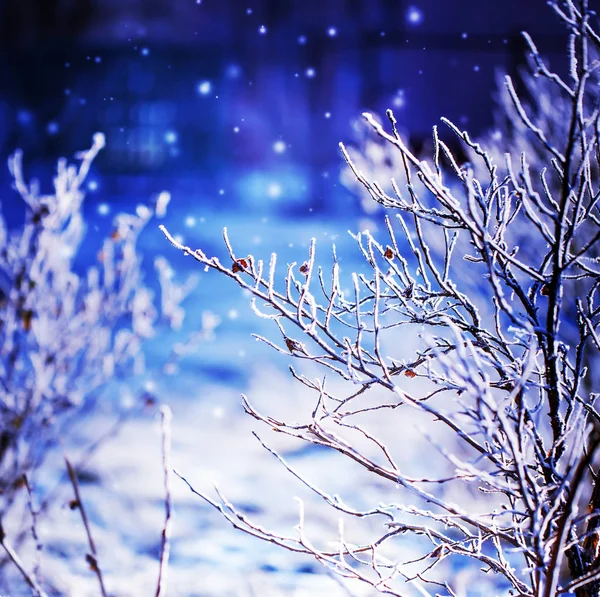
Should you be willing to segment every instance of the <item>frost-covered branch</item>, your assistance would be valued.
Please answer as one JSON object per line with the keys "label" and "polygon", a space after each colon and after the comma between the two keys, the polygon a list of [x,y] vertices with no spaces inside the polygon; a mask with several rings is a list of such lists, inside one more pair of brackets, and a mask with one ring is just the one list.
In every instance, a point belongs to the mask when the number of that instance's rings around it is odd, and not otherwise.
{"label": "frost-covered branch", "polygon": [[[526,93],[519,95],[508,77],[499,96],[504,115],[497,131],[477,141],[446,118],[443,131],[433,130],[433,160],[414,154],[390,110],[387,125],[369,113],[363,116],[378,140],[357,149],[340,146],[357,189],[385,210],[383,239],[366,231],[352,235],[369,275],[342,271],[334,246],[331,272],[319,267],[316,242],[278,277],[278,260],[237,255],[226,230],[221,258],[181,244],[162,226],[172,244],[210,270],[230,278],[251,295],[255,313],[275,323],[273,336],[257,338],[312,371],[316,365],[338,377],[314,379],[295,367],[291,374],[315,397],[310,415],[293,421],[263,414],[244,397],[245,412],[272,430],[303,443],[323,447],[352,462],[383,487],[397,488],[397,499],[363,508],[351,504],[358,496],[337,497],[294,468],[278,450],[259,440],[290,474],[322,499],[334,515],[354,518],[379,531],[374,539],[353,542],[340,522],[338,538],[307,537],[303,502],[296,536],[284,536],[263,528],[240,512],[219,492],[216,500],[189,487],[220,512],[234,527],[293,551],[308,553],[343,577],[360,580],[389,595],[405,595],[406,583],[421,594],[458,594],[452,579],[455,566],[472,570],[471,583],[486,583],[490,593],[509,590],[521,595],[545,597],[572,590],[577,597],[600,595],[598,542],[600,502],[600,478],[597,459],[599,328],[600,134],[598,36],[595,19],[585,0],[550,3],[569,31],[569,76],[552,71],[527,35],[534,77],[524,77]],[[422,466],[437,472],[408,475],[402,457],[402,435],[412,428],[413,415],[420,418],[424,455]],[[395,440],[383,431],[394,420]],[[589,502],[590,515],[579,515],[584,502]],[[404,537],[411,537],[411,549],[405,549]]]}

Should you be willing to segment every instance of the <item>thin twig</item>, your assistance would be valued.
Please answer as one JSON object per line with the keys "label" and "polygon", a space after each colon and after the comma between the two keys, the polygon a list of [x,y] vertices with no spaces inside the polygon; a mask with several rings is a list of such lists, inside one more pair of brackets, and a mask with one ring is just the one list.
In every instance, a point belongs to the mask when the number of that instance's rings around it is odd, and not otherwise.
{"label": "thin twig", "polygon": [[163,473],[164,477],[165,505],[165,519],[161,535],[161,548],[160,557],[159,574],[156,592],[156,597],[161,597],[166,594],[167,584],[167,575],[170,551],[170,542],[172,522],[171,519],[171,492],[170,488],[171,480],[171,466],[170,462],[171,442],[171,426],[172,412],[169,406],[163,405],[161,409],[162,454]]}
{"label": "thin twig", "polygon": [[37,597],[47,597],[46,593],[40,586],[36,580],[27,572],[23,563],[17,554],[7,540],[4,529],[0,521],[0,543],[4,548],[9,558],[20,572],[26,582],[31,588]]}
{"label": "thin twig", "polygon": [[33,502],[33,492],[26,474],[23,474],[23,481],[25,485],[27,493],[27,503],[31,518],[31,533],[35,543],[36,553],[33,574],[36,579],[39,580],[40,558],[43,547],[41,543],[37,529],[37,520],[38,512],[35,508]]}
{"label": "thin twig", "polygon": [[81,496],[76,471],[65,453],[64,457],[69,478],[74,489],[75,499],[74,507],[79,509],[86,533],[90,549],[90,553],[86,554],[85,558],[90,568],[97,576],[99,582],[102,597],[107,597],[107,593],[104,584],[100,567],[98,563],[96,548],[93,539],[89,522]]}

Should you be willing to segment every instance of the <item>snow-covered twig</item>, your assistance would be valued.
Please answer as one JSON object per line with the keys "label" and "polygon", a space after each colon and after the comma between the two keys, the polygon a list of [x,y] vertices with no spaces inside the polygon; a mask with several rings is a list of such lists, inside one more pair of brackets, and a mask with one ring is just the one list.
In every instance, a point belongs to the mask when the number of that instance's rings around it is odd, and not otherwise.
{"label": "snow-covered twig", "polygon": [[161,546],[159,562],[159,575],[156,593],[156,597],[160,597],[166,595],[167,587],[167,573],[170,553],[171,529],[172,525],[171,512],[171,466],[170,462],[171,442],[171,424],[172,414],[171,409],[166,405],[162,405],[161,410],[162,455],[165,501],[165,519],[161,535]]}
{"label": "snow-covered twig", "polygon": [[99,584],[102,597],[107,597],[107,593],[105,587],[102,574],[99,563],[95,544],[93,539],[89,521],[81,495],[78,481],[77,474],[66,454],[64,457],[67,469],[69,479],[72,485],[74,491],[75,499],[72,503],[73,509],[79,510],[84,527],[90,551],[85,557],[87,563],[98,579]]}

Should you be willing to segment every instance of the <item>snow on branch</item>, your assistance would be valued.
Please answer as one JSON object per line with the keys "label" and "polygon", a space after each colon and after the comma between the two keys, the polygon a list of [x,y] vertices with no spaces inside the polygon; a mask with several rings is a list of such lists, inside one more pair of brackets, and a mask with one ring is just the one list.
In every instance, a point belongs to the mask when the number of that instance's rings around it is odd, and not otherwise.
{"label": "snow on branch", "polygon": [[[523,80],[528,93],[520,98],[509,78],[501,94],[502,128],[477,141],[446,118],[443,131],[433,128],[433,160],[414,154],[390,110],[386,125],[370,114],[363,115],[382,148],[378,153],[340,146],[358,190],[384,209],[385,235],[378,239],[367,231],[351,235],[370,274],[343,272],[334,250],[331,272],[319,267],[317,242],[295,262],[279,268],[276,254],[267,262],[253,255],[238,256],[225,228],[223,253],[217,257],[181,244],[162,226],[168,241],[206,268],[229,278],[251,295],[254,312],[274,322],[273,335],[257,339],[298,361],[303,370],[291,369],[292,375],[314,398],[312,413],[303,420],[286,421],[261,412],[244,396],[245,413],[274,431],[306,444],[324,447],[359,466],[378,486],[398,489],[397,500],[367,504],[363,495],[336,496],[295,468],[269,441],[256,438],[293,477],[328,505],[333,520],[341,516],[336,539],[326,530],[309,539],[303,501],[294,535],[286,536],[260,527],[217,491],[217,499],[188,486],[240,530],[293,551],[309,554],[344,579],[359,580],[389,595],[423,594],[462,595],[455,579],[458,568],[484,591],[548,597],[573,590],[576,596],[600,595],[598,533],[600,526],[600,481],[597,452],[600,415],[595,405],[599,385],[600,192],[599,47],[594,17],[586,1],[549,2],[570,32],[568,50],[572,73],[568,79],[551,70],[526,34],[535,75]],[[413,413],[419,414],[423,458],[419,475],[408,474],[402,458],[402,437],[412,427]],[[353,540],[344,528],[343,516],[364,521],[364,529],[379,529],[369,541]],[[340,378],[311,379],[302,370],[314,371],[315,366]],[[394,421],[395,439],[383,432]],[[398,169],[389,181],[389,163]]]}

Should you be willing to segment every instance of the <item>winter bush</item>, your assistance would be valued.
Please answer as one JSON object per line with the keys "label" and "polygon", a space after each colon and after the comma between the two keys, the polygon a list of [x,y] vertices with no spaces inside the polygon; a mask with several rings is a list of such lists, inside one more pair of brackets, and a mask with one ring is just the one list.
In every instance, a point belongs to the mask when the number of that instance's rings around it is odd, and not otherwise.
{"label": "winter bush", "polygon": [[[568,31],[568,73],[553,72],[526,34],[533,75],[525,80],[525,95],[520,98],[510,77],[504,79],[502,127],[478,142],[444,118],[444,132],[433,129],[433,159],[423,160],[412,153],[389,111],[387,126],[368,113],[363,116],[380,140],[360,162],[342,147],[342,151],[358,183],[385,212],[381,219],[385,232],[378,240],[369,231],[353,235],[369,273],[345,273],[334,253],[331,273],[318,266],[315,240],[302,264],[289,263],[280,282],[275,254],[268,261],[237,254],[225,230],[225,257],[219,258],[180,244],[163,228],[171,243],[206,267],[228,277],[251,294],[255,313],[274,322],[275,336],[258,338],[297,363],[290,373],[305,389],[309,409],[284,418],[262,412],[244,396],[244,410],[275,433],[273,444],[283,435],[331,451],[356,464],[356,492],[338,496],[326,486],[334,481],[315,464],[301,471],[261,438],[261,442],[286,469],[329,507],[330,518],[314,520],[301,499],[299,523],[290,535],[263,527],[224,497],[193,490],[238,529],[289,550],[310,555],[347,583],[355,579],[389,595],[476,595],[506,594],[549,597],[560,594],[600,595],[600,542],[599,412],[596,408],[600,321],[598,243],[600,239],[600,106],[598,99],[600,40],[597,19],[585,0],[559,0],[547,2]],[[362,170],[374,156],[388,169],[391,180],[376,181]],[[454,135],[466,160],[460,159],[445,135]],[[411,447],[418,421],[420,448]]]}
{"label": "winter bush", "polygon": [[[156,307],[152,290],[144,283],[141,258],[135,244],[139,235],[155,213],[162,215],[169,197],[161,193],[154,209],[141,204],[133,214],[119,213],[114,220],[114,230],[98,249],[96,266],[83,268],[74,264],[79,250],[88,248],[82,208],[85,195],[83,185],[94,158],[104,145],[104,135],[96,134],[91,149],[78,154],[79,166],[59,160],[52,194],[40,194],[37,182],[25,184],[20,151],[8,160],[15,188],[26,206],[25,224],[11,231],[0,218],[0,274],[2,297],[0,310],[0,541],[4,549],[0,562],[2,581],[13,592],[17,587],[14,572],[19,572],[34,594],[43,595],[52,588],[52,571],[40,569],[38,558],[44,546],[35,526],[56,496],[57,484],[73,483],[71,509],[80,509],[88,530],[83,503],[79,496],[77,463],[57,475],[56,467],[46,470],[45,463],[56,450],[67,446],[83,417],[90,417],[103,398],[112,401],[112,408],[126,415],[122,405],[105,393],[107,388],[115,389],[115,380],[144,374],[144,344],[156,334],[159,321],[180,327],[184,315],[180,303],[191,289],[191,282],[178,286],[166,261],[160,257],[156,263],[162,289],[160,309]],[[18,553],[33,541],[37,548],[36,561],[24,561]],[[77,453],[78,461],[97,446],[98,437],[90,437]],[[102,580],[91,536],[88,563]],[[127,412],[141,412],[143,400]]]}

